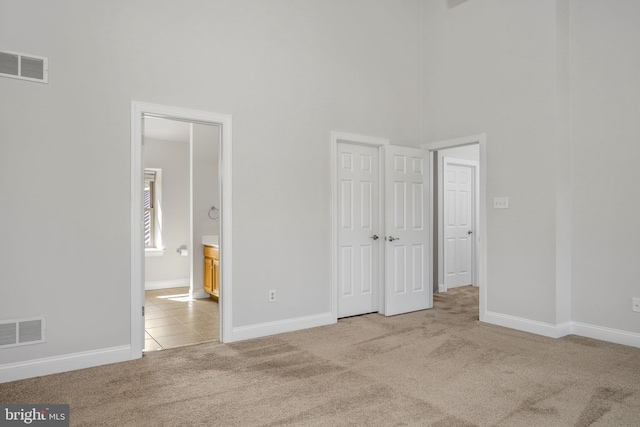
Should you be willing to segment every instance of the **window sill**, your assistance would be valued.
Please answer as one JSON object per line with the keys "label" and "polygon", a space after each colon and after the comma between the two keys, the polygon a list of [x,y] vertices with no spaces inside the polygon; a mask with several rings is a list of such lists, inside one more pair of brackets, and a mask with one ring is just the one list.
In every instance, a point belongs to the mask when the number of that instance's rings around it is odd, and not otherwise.
{"label": "window sill", "polygon": [[166,250],[165,249],[153,248],[145,248],[145,257],[158,257],[163,256]]}

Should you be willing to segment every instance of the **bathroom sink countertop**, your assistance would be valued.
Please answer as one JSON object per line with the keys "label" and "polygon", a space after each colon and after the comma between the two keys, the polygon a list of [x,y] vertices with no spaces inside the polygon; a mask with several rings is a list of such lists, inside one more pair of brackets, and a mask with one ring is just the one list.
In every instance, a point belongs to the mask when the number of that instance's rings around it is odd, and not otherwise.
{"label": "bathroom sink countertop", "polygon": [[202,244],[205,246],[218,247],[219,245],[219,236],[217,235],[206,235],[202,236]]}

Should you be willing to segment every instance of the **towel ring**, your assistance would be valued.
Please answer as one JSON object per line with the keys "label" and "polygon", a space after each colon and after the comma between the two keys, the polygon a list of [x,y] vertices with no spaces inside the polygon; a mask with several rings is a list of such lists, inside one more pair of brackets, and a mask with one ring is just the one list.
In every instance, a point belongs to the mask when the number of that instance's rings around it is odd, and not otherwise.
{"label": "towel ring", "polygon": [[208,213],[209,218],[213,220],[215,220],[219,219],[219,209],[214,206],[212,206]]}

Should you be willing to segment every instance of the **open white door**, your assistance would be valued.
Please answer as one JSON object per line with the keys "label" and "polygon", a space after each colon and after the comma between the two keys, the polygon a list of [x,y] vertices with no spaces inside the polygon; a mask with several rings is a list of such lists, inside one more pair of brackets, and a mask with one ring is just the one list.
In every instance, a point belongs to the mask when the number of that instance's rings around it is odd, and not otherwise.
{"label": "open white door", "polygon": [[376,293],[378,285],[378,274],[379,250],[381,242],[378,238],[379,231],[378,212],[379,177],[378,148],[376,147],[344,143],[337,143],[338,157],[338,265],[338,318],[378,311]]}
{"label": "open white door", "polygon": [[389,145],[385,147],[385,221],[386,225],[385,248],[385,315],[389,316],[414,311],[431,308],[433,299],[433,291],[429,281],[430,276],[429,259],[429,245],[428,204],[429,156],[427,150]]}
{"label": "open white door", "polygon": [[455,287],[470,285],[473,283],[473,260],[474,254],[473,239],[475,211],[474,206],[475,172],[474,165],[464,164],[469,161],[447,158],[445,157],[443,174],[444,180],[443,232],[444,236],[444,282],[447,289]]}

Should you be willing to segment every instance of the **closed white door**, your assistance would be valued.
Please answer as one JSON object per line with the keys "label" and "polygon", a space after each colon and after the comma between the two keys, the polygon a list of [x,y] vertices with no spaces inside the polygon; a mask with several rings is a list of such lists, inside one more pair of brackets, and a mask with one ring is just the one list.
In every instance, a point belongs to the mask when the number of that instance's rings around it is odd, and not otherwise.
{"label": "closed white door", "polygon": [[445,158],[444,165],[444,207],[443,211],[444,239],[444,280],[446,288],[451,288],[460,286],[471,285],[473,280],[473,261],[474,187],[474,170],[472,166],[451,163]]}
{"label": "closed white door", "polygon": [[342,143],[338,143],[338,299],[338,317],[345,317],[378,311],[376,293],[379,281],[378,273],[379,252],[382,239],[378,239],[379,174],[378,157],[378,149],[373,147]]}
{"label": "closed white door", "polygon": [[429,284],[429,248],[428,201],[428,152],[420,149],[396,146],[385,146],[385,221],[386,225],[385,248],[385,315],[389,316],[428,308],[432,308],[433,295],[432,288]]}

